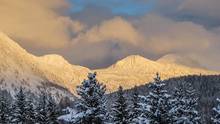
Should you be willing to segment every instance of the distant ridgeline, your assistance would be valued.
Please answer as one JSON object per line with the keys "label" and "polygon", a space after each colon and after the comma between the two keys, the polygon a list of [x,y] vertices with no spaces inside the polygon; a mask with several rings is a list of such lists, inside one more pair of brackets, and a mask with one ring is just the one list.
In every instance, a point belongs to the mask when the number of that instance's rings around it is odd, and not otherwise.
{"label": "distant ridgeline", "polygon": [[[217,103],[216,99],[219,98],[220,98],[220,75],[213,75],[207,76],[199,75],[201,76],[195,75],[188,75],[190,76],[185,76],[174,78],[162,81],[167,85],[165,85],[165,89],[170,93],[172,93],[173,92],[175,87],[179,87],[177,86],[182,82],[184,82],[192,84],[192,85],[195,90],[196,94],[198,98],[198,107],[199,112],[201,115],[201,119],[203,124],[207,124],[212,122],[211,119],[211,117],[213,113],[213,109],[212,109]],[[137,89],[141,96],[142,95],[146,95],[148,94],[150,90],[149,87],[150,83],[148,84],[137,87]],[[125,90],[125,93],[128,98],[131,98],[132,92],[133,94],[134,89],[128,89],[130,90]],[[117,93],[117,92],[110,94],[109,95],[109,102],[114,101],[114,100]]]}

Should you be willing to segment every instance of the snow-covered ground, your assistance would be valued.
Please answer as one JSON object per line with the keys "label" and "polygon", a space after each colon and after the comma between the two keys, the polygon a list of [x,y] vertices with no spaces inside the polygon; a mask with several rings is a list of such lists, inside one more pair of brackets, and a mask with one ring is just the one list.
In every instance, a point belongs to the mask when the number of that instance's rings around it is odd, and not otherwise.
{"label": "snow-covered ground", "polygon": [[58,118],[58,120],[64,121],[67,122],[71,122],[77,114],[77,111],[75,109],[68,107],[64,110],[64,111],[68,113],[68,114],[63,115]]}

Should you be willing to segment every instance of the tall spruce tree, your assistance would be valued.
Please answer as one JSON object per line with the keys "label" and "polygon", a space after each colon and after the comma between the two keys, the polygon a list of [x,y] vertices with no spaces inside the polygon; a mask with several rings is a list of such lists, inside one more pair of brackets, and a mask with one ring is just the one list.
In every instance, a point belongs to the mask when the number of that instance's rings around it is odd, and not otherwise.
{"label": "tall spruce tree", "polygon": [[19,91],[15,96],[15,101],[13,105],[12,119],[12,123],[21,124],[26,124],[27,122],[26,114],[27,112],[27,105],[26,96],[24,92],[22,86],[19,90]]}
{"label": "tall spruce tree", "polygon": [[197,101],[198,99],[196,96],[195,91],[191,85],[192,84],[190,84],[186,82],[180,82],[178,88],[175,88],[174,93],[173,93],[171,102],[172,110],[171,108],[169,112],[171,119],[172,117],[172,123],[185,124],[191,124],[191,123],[195,124],[199,124],[200,122],[200,118],[199,114],[197,110],[197,105],[198,105]]}
{"label": "tall spruce tree", "polygon": [[217,106],[213,108],[214,114],[214,116],[212,118],[213,123],[216,124],[220,124],[220,100],[218,97],[217,102],[218,102]]}
{"label": "tall spruce tree", "polygon": [[36,110],[37,113],[36,116],[37,119],[36,120],[37,123],[42,124],[48,124],[49,122],[48,114],[46,113],[48,113],[47,110],[48,110],[47,106],[48,102],[48,98],[46,92],[47,91],[41,91],[41,93],[38,104]]}
{"label": "tall spruce tree", "polygon": [[184,105],[184,101],[182,101],[184,96],[184,91],[183,87],[181,86],[182,88],[178,87],[180,88],[176,88],[175,86],[174,91],[174,93],[173,91],[172,97],[170,101],[170,105],[173,107],[169,110],[169,113],[171,120],[172,123],[176,123],[178,120],[178,119],[182,117],[183,112],[182,112],[184,107],[183,107]]}
{"label": "tall spruce tree", "polygon": [[60,110],[61,111],[56,103],[50,94],[47,93],[45,87],[44,89],[41,93],[39,103],[38,101],[38,105],[36,109],[36,122],[40,124],[58,124],[58,118],[60,114]]}
{"label": "tall spruce tree", "polygon": [[88,80],[84,80],[81,85],[77,87],[77,92],[79,96],[79,101],[76,106],[78,109],[78,114],[73,117],[73,123],[86,124],[102,124],[108,118],[104,118],[106,117],[106,97],[105,99],[106,86],[98,82],[96,78],[96,73],[89,73],[88,76]]}
{"label": "tall spruce tree", "polygon": [[117,92],[117,100],[114,102],[112,110],[113,110],[112,116],[112,120],[114,124],[127,124],[131,123],[129,121],[129,113],[127,104],[126,99],[124,95],[124,92],[122,87],[120,86]]}
{"label": "tall spruce tree", "polygon": [[2,93],[0,93],[1,97],[0,95],[0,124],[9,124],[11,111],[11,106],[9,101],[7,97]]}
{"label": "tall spruce tree", "polygon": [[27,124],[34,124],[36,121],[36,113],[34,104],[32,99],[30,97],[27,101],[26,114]]}
{"label": "tall spruce tree", "polygon": [[48,122],[51,122],[48,124],[59,124],[57,118],[58,118],[60,114],[60,110],[58,106],[55,102],[51,95],[50,95],[48,99],[47,108],[47,115],[49,119]]}
{"label": "tall spruce tree", "polygon": [[129,109],[130,109],[130,115],[129,113],[130,123],[139,123],[141,115],[142,115],[142,111],[141,108],[142,110],[141,102],[141,98],[140,98],[138,90],[136,86],[135,86],[133,91],[131,101],[131,105]]}
{"label": "tall spruce tree", "polygon": [[168,110],[169,112],[169,103],[170,95],[168,95],[167,90],[164,90],[164,88],[165,84],[161,81],[159,74],[157,73],[153,83],[152,84],[151,83],[149,87],[151,90],[147,96],[147,101],[146,99],[147,105],[146,109],[147,108],[145,112],[147,117],[150,122],[150,123],[155,124],[168,124],[170,120],[169,117]]}

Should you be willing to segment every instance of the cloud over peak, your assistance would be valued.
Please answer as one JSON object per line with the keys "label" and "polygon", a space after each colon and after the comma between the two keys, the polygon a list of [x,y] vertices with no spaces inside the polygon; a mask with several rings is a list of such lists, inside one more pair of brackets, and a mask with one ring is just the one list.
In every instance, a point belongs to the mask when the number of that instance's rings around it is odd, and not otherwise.
{"label": "cloud over peak", "polygon": [[125,20],[120,17],[119,17],[112,18],[114,19],[104,21],[104,22],[99,25],[97,25],[88,30],[87,32],[79,34],[77,38],[76,38],[74,42],[94,42],[98,42],[113,41],[126,42],[130,43],[134,45],[137,45],[138,41],[142,40],[141,39],[141,35],[139,35],[139,34],[133,26],[132,24]]}

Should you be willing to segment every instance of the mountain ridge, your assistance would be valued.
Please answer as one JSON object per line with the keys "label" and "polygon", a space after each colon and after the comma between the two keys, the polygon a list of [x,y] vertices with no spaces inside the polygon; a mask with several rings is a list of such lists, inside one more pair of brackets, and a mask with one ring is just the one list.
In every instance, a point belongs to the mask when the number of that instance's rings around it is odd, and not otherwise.
{"label": "mountain ridge", "polygon": [[[8,37],[8,36],[1,32],[0,35],[0,82],[1,86],[0,88],[5,90],[5,89],[13,93],[14,89],[19,89],[17,88],[22,87],[35,93],[39,93],[39,87],[43,88],[46,84],[51,86],[47,86],[50,93],[55,95],[56,94],[65,96],[72,97],[73,89],[69,89],[67,88],[71,85],[70,81],[68,81],[64,82],[62,78],[56,75],[60,74],[58,75],[63,75],[67,74],[60,73],[58,72],[64,68],[72,68],[70,69],[66,69],[66,71],[70,73],[74,70],[74,66],[70,65],[66,60],[56,56],[55,59],[59,58],[60,63],[55,64],[51,64],[53,63],[49,60],[54,58],[43,57],[39,57],[32,55],[29,53],[19,45]],[[65,67],[60,64],[61,63],[64,63]],[[63,90],[63,89],[67,89],[68,90]],[[59,65],[61,66],[56,66]]]}
{"label": "mountain ridge", "polygon": [[40,56],[35,56],[29,53],[14,41],[9,38],[8,36],[3,33],[0,33],[0,72],[0,80],[2,80],[2,88],[11,89],[13,84],[14,87],[24,86],[30,90],[34,89],[37,90],[37,87],[42,86],[41,82],[46,81],[58,86],[62,87],[66,89],[71,93],[76,94],[76,86],[80,84],[86,77],[88,73],[96,71],[98,74],[98,79],[107,86],[108,92],[112,92],[116,90],[120,84],[127,89],[134,87],[136,85],[142,85],[147,83],[151,81],[158,71],[161,75],[162,79],[165,79],[177,76],[196,74],[203,74],[207,75],[214,74],[218,74],[218,72],[210,71],[202,69],[196,68],[191,68],[183,65],[173,64],[164,64],[157,61],[150,60],[138,55],[132,55],[118,61],[114,64],[107,68],[92,70],[83,66],[75,65],[70,64],[67,60],[61,56],[56,54]]}
{"label": "mountain ridge", "polygon": [[[167,79],[175,77],[183,76],[188,75],[200,75],[200,74],[204,75],[208,75],[219,74],[218,72],[206,70],[204,69],[188,67],[184,65],[177,64],[171,63],[163,63],[156,61],[154,61],[150,60],[138,55],[132,55],[120,60],[108,68],[95,70],[98,74],[98,77],[101,81],[106,82],[114,82],[110,83],[106,83],[107,87],[111,88],[110,89],[110,90],[114,90],[114,88],[119,86],[121,85],[125,87],[125,89],[129,89],[134,86],[137,85],[142,85],[148,83],[152,81],[156,73],[160,74],[162,79]],[[133,61],[134,58],[140,60],[141,60],[140,65],[139,62],[129,62],[130,60]],[[125,64],[129,63],[127,64],[133,64],[132,66],[128,65]],[[117,82],[119,83],[114,83],[115,82]]]}
{"label": "mountain ridge", "polygon": [[145,63],[151,64],[155,64],[157,63],[153,61],[143,57],[139,55],[131,55],[129,56],[128,56],[122,59],[117,61],[117,62],[109,67],[110,68],[123,67],[125,66],[129,68],[129,67],[133,67],[137,65],[139,65]]}
{"label": "mountain ridge", "polygon": [[206,68],[200,64],[195,60],[188,56],[182,55],[172,54],[168,54],[163,56],[157,60],[155,61],[157,62],[167,64],[167,63],[170,64],[177,64],[186,66],[191,67],[197,68],[208,69]]}

